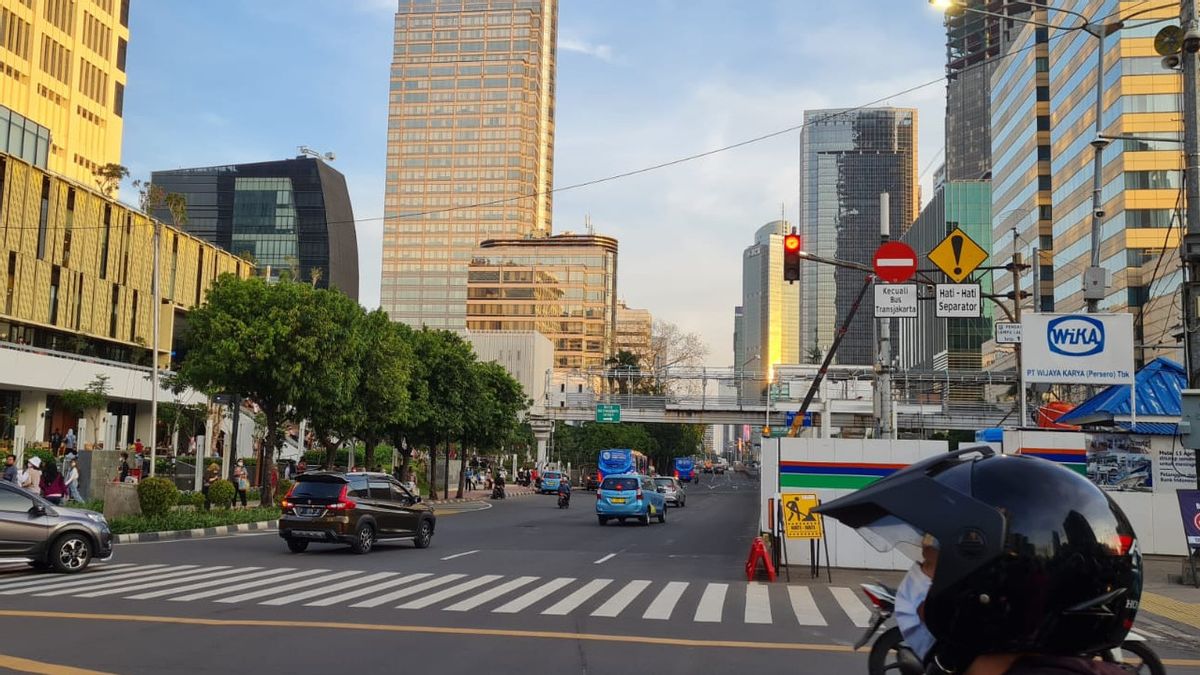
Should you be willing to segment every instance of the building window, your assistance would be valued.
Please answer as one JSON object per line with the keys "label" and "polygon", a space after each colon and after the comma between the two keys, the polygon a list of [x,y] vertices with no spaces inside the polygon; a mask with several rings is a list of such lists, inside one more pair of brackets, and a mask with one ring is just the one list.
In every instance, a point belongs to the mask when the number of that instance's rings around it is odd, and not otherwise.
{"label": "building window", "polygon": [[1049,116],[1040,115],[1036,117],[1036,129],[1039,131],[1050,131],[1050,120]]}
{"label": "building window", "polygon": [[114,113],[119,117],[123,117],[123,103],[125,88],[124,84],[117,82],[115,83],[114,100]]}
{"label": "building window", "polygon": [[1049,87],[1047,86],[1036,86],[1036,101],[1050,101]]}
{"label": "building window", "polygon": [[1053,251],[1053,235],[1039,235],[1039,250],[1044,251]]}
{"label": "building window", "polygon": [[59,295],[59,291],[61,276],[61,270],[59,266],[53,266],[51,274],[49,300],[49,323],[53,325],[58,324]]}
{"label": "building window", "polygon": [[1182,172],[1165,170],[1148,170],[1146,171],[1126,171],[1125,176],[1126,188],[1131,189],[1179,189],[1181,185]]}
{"label": "building window", "polygon": [[126,71],[127,48],[128,44],[124,38],[118,38],[117,55],[117,67],[122,72]]}
{"label": "building window", "polygon": [[1173,211],[1169,209],[1131,209],[1126,211],[1126,226],[1130,228],[1164,228],[1169,227],[1173,218]]}
{"label": "building window", "polygon": [[1051,147],[1048,145],[1037,145],[1037,157],[1039,161],[1046,161],[1051,159]]}
{"label": "building window", "polygon": [[68,190],[63,244],[62,263],[65,266],[69,266],[74,220],[76,190],[71,186]]}
{"label": "building window", "polygon": [[1039,211],[1039,220],[1052,220],[1053,216],[1053,209],[1052,205],[1039,205],[1038,209]]}
{"label": "building window", "polygon": [[101,239],[99,269],[100,278],[107,279],[109,246],[111,234],[111,205],[106,204],[105,206]]}
{"label": "building window", "polygon": [[120,287],[115,284],[111,287],[109,337],[115,338],[117,335],[117,330],[119,310],[119,293]]}
{"label": "building window", "polygon": [[41,259],[45,259],[48,230],[49,196],[50,194],[50,181],[49,177],[43,177],[38,226],[37,257]]}

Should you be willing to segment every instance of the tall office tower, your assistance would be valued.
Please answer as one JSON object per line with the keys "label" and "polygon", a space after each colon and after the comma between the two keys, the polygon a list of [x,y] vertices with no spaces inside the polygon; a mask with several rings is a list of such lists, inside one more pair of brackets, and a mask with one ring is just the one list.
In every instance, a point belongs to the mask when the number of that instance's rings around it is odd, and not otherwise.
{"label": "tall office tower", "polygon": [[381,305],[394,320],[435,328],[462,329],[466,324],[467,268],[475,248],[482,240],[546,236],[550,233],[557,0],[399,0],[391,75],[381,293]]}
{"label": "tall office tower", "polygon": [[[344,175],[317,157],[301,156],[286,160],[152,172],[151,181],[169,193],[180,193],[186,198],[188,219],[180,227],[234,254],[253,261],[261,272],[275,278],[286,272],[296,279],[314,282],[319,288],[336,288],[357,301],[359,277],[355,223]],[[161,207],[152,214],[164,222],[172,222],[170,210]]]}
{"label": "tall office tower", "polygon": [[600,369],[613,353],[617,324],[617,240],[607,236],[565,234],[535,239],[500,239],[481,242],[469,264],[466,315],[467,329],[472,330],[538,331],[554,342],[554,369]]}
{"label": "tall office tower", "polygon": [[[805,125],[800,137],[801,153],[800,180],[800,230],[803,249],[816,254],[869,265],[880,240],[880,193],[890,193],[891,238],[900,239],[920,208],[916,166],[917,110],[893,108],[806,110]],[[801,273],[800,345],[805,356],[829,350],[835,333],[850,310],[863,284],[863,273],[816,263],[803,263]],[[860,307],[835,357],[840,364],[869,365],[876,361],[876,345],[871,307]]]}
{"label": "tall office tower", "polygon": [[96,184],[94,172],[107,163],[120,163],[122,137],[129,6],[129,0],[0,0],[0,132],[0,150],[94,188]]}
{"label": "tall office tower", "polygon": [[756,231],[753,244],[743,251],[742,316],[740,322],[743,335],[735,338],[744,351],[741,363],[734,364],[736,369],[760,374],[765,381],[774,366],[781,364],[797,364],[800,356],[799,317],[800,286],[787,283],[783,277],[783,236],[791,230],[790,222],[783,220],[768,222]]}
{"label": "tall office tower", "polygon": [[1047,0],[963,0],[965,7],[992,13],[988,15],[968,10],[946,13],[945,24],[947,37],[945,146],[946,180],[975,180],[988,178],[991,167],[991,109],[989,97],[991,72],[1001,65],[997,58],[1024,24],[1003,18],[999,15],[1026,18],[1035,5],[1044,4]]}

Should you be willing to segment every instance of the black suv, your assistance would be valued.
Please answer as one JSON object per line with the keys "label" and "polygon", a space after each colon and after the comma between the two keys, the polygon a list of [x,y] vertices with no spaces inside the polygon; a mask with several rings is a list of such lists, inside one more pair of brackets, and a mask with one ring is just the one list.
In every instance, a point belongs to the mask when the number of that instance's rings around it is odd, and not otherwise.
{"label": "black suv", "polygon": [[283,512],[279,522],[279,533],[292,552],[300,553],[306,550],[310,542],[349,544],[353,551],[360,554],[369,552],[376,541],[412,539],[417,548],[429,547],[437,521],[432,509],[388,474],[371,472],[310,472],[298,476],[294,485],[282,502]]}

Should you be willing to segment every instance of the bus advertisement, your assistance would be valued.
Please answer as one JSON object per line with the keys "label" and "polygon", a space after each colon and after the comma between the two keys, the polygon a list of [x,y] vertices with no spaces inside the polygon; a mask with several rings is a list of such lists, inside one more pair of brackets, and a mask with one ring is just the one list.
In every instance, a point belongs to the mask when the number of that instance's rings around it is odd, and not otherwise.
{"label": "bus advertisement", "polygon": [[679,457],[674,459],[674,477],[682,482],[698,482],[698,476],[695,471],[695,463],[693,459],[689,457]]}
{"label": "bus advertisement", "polygon": [[631,473],[648,474],[649,465],[647,456],[637,450],[627,449],[608,449],[600,451],[598,458],[598,472],[600,482],[608,475],[627,474]]}

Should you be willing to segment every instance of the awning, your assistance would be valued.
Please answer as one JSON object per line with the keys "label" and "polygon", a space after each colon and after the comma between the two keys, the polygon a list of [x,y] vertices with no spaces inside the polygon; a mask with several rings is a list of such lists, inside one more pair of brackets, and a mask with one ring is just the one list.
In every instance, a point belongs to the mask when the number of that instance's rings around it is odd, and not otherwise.
{"label": "awning", "polygon": [[1181,412],[1181,392],[1186,386],[1186,374],[1182,365],[1167,358],[1158,358],[1145,365],[1135,376],[1137,424],[1131,424],[1130,407],[1130,385],[1113,385],[1061,416],[1057,421],[1064,424],[1114,427],[1137,433],[1157,435],[1174,435]]}

